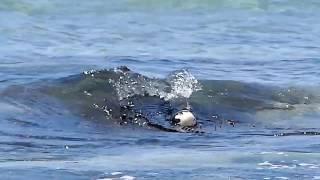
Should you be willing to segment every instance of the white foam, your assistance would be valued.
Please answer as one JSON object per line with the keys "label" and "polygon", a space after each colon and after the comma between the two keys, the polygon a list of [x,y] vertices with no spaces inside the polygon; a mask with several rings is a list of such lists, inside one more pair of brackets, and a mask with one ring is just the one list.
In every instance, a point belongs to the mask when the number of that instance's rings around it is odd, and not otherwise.
{"label": "white foam", "polygon": [[124,175],[126,176],[121,176],[120,179],[127,180],[134,180],[136,178],[132,176]]}
{"label": "white foam", "polygon": [[272,152],[260,152],[260,154],[272,154]]}
{"label": "white foam", "polygon": [[311,166],[308,168],[313,169],[318,169],[320,167],[318,166]]}
{"label": "white foam", "polygon": [[275,177],[277,179],[279,179],[286,180],[290,178],[286,177]]}
{"label": "white foam", "polygon": [[297,165],[301,166],[315,166],[315,164],[305,163],[301,163]]}
{"label": "white foam", "polygon": [[293,169],[297,167],[296,165],[288,166],[290,165],[282,164],[273,164],[268,161],[264,161],[266,162],[260,163],[257,165],[262,166],[269,168],[267,169]]}
{"label": "white foam", "polygon": [[114,176],[116,175],[120,175],[124,173],[121,172],[111,172],[113,173],[109,173]]}
{"label": "white foam", "polygon": [[272,164],[270,162],[266,161],[262,163],[257,164],[260,166],[271,166]]}

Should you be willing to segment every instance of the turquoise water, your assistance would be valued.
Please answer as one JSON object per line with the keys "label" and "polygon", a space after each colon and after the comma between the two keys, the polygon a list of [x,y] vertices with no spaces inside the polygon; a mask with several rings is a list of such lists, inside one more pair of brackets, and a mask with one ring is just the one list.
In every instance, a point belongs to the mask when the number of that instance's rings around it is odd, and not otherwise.
{"label": "turquoise water", "polygon": [[[4,179],[104,179],[261,179],[320,179],[319,140],[320,126],[319,121],[320,45],[320,2],[313,0],[304,1],[292,0],[207,0],[199,2],[194,0],[158,0],[82,1],[1,0],[0,8],[0,173]],[[106,117],[97,111],[90,109],[94,103],[100,105],[102,98],[111,99],[115,97],[111,92],[121,96],[137,96],[135,110],[147,114],[156,111],[164,114],[162,98],[153,99],[150,95],[162,96],[177,110],[182,103],[174,96],[192,92],[187,98],[202,125],[201,130],[205,133],[174,133],[132,125],[119,125],[116,116]],[[134,74],[122,76],[129,81],[129,85],[115,78],[117,87],[105,89],[115,70],[111,70],[102,78],[98,77],[70,80],[70,76],[81,77],[82,72],[92,70],[111,69],[126,65]],[[166,120],[162,115],[147,118],[161,124]],[[172,79],[178,72],[185,72],[181,79]],[[110,108],[115,111],[120,105],[112,101]],[[196,79],[200,89],[189,88]],[[228,123],[230,119],[236,122],[234,127]],[[136,73],[144,79],[136,78]],[[167,93],[166,88],[173,88]],[[93,93],[88,99],[88,93]]]}

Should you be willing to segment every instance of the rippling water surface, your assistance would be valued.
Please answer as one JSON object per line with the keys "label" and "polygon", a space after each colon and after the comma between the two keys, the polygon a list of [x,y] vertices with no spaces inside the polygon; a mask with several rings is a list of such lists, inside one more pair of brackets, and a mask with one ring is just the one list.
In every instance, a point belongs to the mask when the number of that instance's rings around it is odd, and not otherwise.
{"label": "rippling water surface", "polygon": [[[316,0],[301,1],[295,0],[212,0],[198,1],[162,0],[78,1],[48,0],[1,0],[0,7],[0,173],[4,179],[201,179],[320,179],[320,149],[319,96],[320,80],[320,28],[319,21],[320,3]],[[171,112],[182,108],[187,100],[190,104],[200,124],[196,132],[184,133],[167,131],[175,128],[166,120]],[[167,130],[150,127],[148,122],[163,126]],[[123,119],[123,107],[131,107],[125,110],[127,117]]]}

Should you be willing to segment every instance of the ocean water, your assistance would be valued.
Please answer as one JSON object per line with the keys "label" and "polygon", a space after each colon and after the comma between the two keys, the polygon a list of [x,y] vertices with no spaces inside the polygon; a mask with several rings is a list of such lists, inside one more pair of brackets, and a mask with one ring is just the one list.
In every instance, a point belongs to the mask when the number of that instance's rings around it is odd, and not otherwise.
{"label": "ocean water", "polygon": [[[320,23],[320,2],[316,0],[206,0],[202,1],[190,0],[97,0],[93,1],[77,0],[0,0],[0,179],[198,179],[320,179],[320,90]],[[184,107],[190,105],[199,123],[195,129],[185,131],[177,130],[168,120],[173,113]]]}

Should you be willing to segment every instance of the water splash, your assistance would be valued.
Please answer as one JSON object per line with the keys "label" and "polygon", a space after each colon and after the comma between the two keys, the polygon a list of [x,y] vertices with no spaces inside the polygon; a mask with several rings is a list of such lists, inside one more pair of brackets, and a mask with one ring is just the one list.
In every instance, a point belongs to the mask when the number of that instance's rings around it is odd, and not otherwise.
{"label": "water splash", "polygon": [[119,79],[115,80],[113,79],[109,79],[109,83],[113,84],[118,94],[119,100],[126,99],[136,95],[146,96],[158,96],[163,99],[168,100],[175,98],[189,98],[192,94],[194,92],[201,90],[201,86],[197,79],[187,70],[183,70],[177,71],[171,74],[167,77],[165,81],[157,79],[148,78],[137,73],[134,73],[128,69],[116,69],[115,72],[119,74]]}
{"label": "water splash", "polygon": [[126,68],[119,68],[114,71],[119,74],[119,78],[117,79],[109,79],[109,83],[113,84],[120,100],[126,99],[136,95],[147,96],[159,96],[161,97],[168,92],[169,84],[157,79],[154,79],[143,76],[141,74],[135,73]]}
{"label": "water splash", "polygon": [[183,69],[183,70],[175,72],[168,77],[167,80],[168,82],[171,86],[171,92],[166,95],[165,99],[169,100],[169,99],[182,97],[183,98],[189,98],[192,94],[194,92],[201,90],[201,85],[195,77],[188,71]]}

